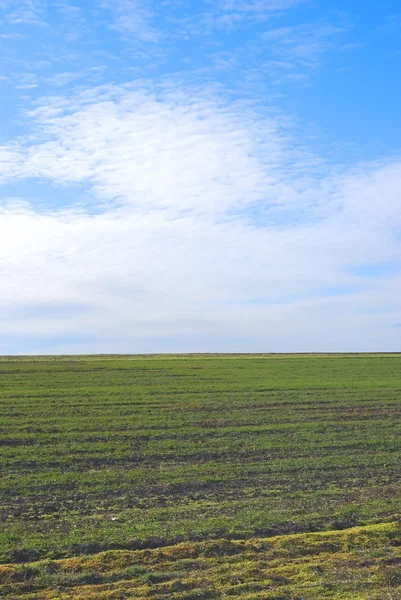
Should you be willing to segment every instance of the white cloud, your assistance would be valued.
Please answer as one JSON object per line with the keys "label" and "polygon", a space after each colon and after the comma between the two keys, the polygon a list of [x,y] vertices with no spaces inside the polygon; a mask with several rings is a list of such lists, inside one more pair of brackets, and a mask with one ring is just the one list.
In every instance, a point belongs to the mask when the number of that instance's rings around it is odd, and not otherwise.
{"label": "white cloud", "polygon": [[[279,119],[266,115],[262,123],[258,112],[249,110],[245,112],[242,103],[222,104],[217,96],[193,89],[191,96],[165,87],[152,92],[143,87],[100,88],[88,95],[81,95],[69,106],[55,99],[33,112],[31,116],[38,120],[41,142],[26,144],[21,152],[19,177],[43,177],[64,184],[89,180],[98,198],[106,203],[113,202],[141,208],[170,208],[176,211],[191,210],[198,212],[222,212],[254,202],[264,201],[276,206],[288,200],[294,192],[282,179],[284,166],[289,177],[296,157],[288,149],[288,134]],[[15,172],[9,165],[8,169],[15,177]]]}
{"label": "white cloud", "polygon": [[[292,139],[286,119],[225,97],[222,91],[195,89],[172,83],[157,87],[142,85],[98,88],[71,99],[50,98],[29,115],[37,130],[36,136],[0,150],[0,172],[5,182],[34,177],[66,185],[78,181],[90,186],[98,203],[96,212],[73,206],[63,211],[39,211],[25,202],[4,202],[0,217],[0,254],[1,314],[11,316],[0,321],[0,335],[32,337],[35,351],[43,350],[39,339],[78,337],[95,340],[69,346],[71,351],[248,350],[373,350],[398,348],[397,328],[392,325],[401,321],[398,302],[401,280],[395,276],[374,280],[349,274],[349,265],[389,260],[399,256],[401,217],[401,164],[397,162],[365,165],[349,170],[327,168]],[[66,350],[61,340],[50,351]]]}

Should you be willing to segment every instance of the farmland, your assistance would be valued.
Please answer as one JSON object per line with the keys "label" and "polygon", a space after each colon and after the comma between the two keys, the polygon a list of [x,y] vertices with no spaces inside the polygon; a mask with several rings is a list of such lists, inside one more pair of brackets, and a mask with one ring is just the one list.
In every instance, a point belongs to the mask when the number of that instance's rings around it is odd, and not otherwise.
{"label": "farmland", "polygon": [[111,598],[200,599],[238,597],[246,599],[401,598],[401,477],[401,355],[220,355],[0,358],[0,597],[36,600],[59,598]]}

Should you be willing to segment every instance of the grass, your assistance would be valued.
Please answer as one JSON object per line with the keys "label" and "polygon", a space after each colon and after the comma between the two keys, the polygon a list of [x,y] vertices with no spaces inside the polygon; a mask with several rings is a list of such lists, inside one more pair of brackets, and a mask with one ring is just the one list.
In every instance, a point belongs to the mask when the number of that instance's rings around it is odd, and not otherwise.
{"label": "grass", "polygon": [[[4,358],[0,360],[0,559],[0,597],[11,598],[216,598],[240,595],[245,598],[401,598],[401,556],[397,544],[401,542],[398,520],[401,503],[401,355],[228,355]],[[325,549],[304,553],[310,545]],[[361,541],[349,546],[349,535]],[[288,554],[276,554],[284,546]]]}
{"label": "grass", "polygon": [[379,600],[401,598],[401,528],[398,522],[366,526],[340,531],[287,535],[270,538],[254,538],[247,540],[222,540],[195,542],[186,542],[163,548],[131,551],[127,550],[112,550],[94,555],[57,560],[46,560],[30,564],[0,566],[0,593],[3,597],[24,600],[84,599],[104,600],[133,598],[138,599],[153,598],[159,600],[241,598],[245,600],[284,600],[305,598],[318,600],[325,598],[354,600],[367,598]]}

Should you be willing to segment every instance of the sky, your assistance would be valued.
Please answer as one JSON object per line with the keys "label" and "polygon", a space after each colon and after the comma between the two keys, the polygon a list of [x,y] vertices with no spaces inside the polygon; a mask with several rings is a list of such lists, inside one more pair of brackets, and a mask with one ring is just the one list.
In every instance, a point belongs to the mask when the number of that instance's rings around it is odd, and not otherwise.
{"label": "sky", "polygon": [[399,1],[334,0],[330,3],[302,0],[94,0],[84,1],[0,0],[0,354],[63,354],[191,352],[316,352],[401,351],[401,13]]}

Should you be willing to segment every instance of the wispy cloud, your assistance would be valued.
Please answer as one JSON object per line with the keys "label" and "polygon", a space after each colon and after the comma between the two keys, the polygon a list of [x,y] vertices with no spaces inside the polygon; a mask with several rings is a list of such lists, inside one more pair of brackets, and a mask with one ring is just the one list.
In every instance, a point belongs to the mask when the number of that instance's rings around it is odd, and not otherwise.
{"label": "wispy cloud", "polygon": [[0,3],[0,10],[4,15],[4,19],[10,23],[19,24],[25,24],[44,25],[45,23],[43,19],[43,7],[40,0],[2,0]]}
{"label": "wispy cloud", "polygon": [[263,21],[305,2],[305,0],[222,0],[215,2],[209,1],[205,3],[200,2],[199,6],[201,10],[196,14],[186,18],[179,19],[178,22],[182,30],[192,35],[200,35],[208,34],[215,29],[235,29],[246,23]]}
{"label": "wispy cloud", "polygon": [[331,25],[313,24],[307,24],[270,30],[263,35],[264,42],[269,45],[272,52],[280,56],[285,60],[303,66],[316,66],[322,55],[335,47],[335,41],[337,36],[344,32],[344,28]]}
{"label": "wispy cloud", "polygon": [[385,23],[379,24],[376,30],[381,34],[387,35],[392,34],[399,34],[401,27],[401,12],[393,12],[387,16]]}
{"label": "wispy cloud", "polygon": [[142,0],[114,0],[116,1],[103,0],[102,6],[109,9],[113,15],[113,21],[110,27],[125,36],[141,42],[148,42],[155,43],[160,41],[161,37],[161,32],[153,25],[154,12],[151,8],[149,3]]}
{"label": "wispy cloud", "polygon": [[245,14],[258,14],[260,15],[285,10],[305,2],[305,0],[220,0],[220,3],[217,3],[221,11],[226,12],[235,12]]}
{"label": "wispy cloud", "polygon": [[314,71],[323,64],[326,57],[329,53],[337,53],[353,49],[356,45],[344,44],[342,36],[348,31],[346,26],[331,24],[309,23],[295,26],[269,29],[240,44],[230,51],[225,50],[208,54],[212,70],[229,72],[241,82],[246,81],[248,85],[253,82],[262,84],[267,83],[275,85],[284,84],[290,82],[303,85],[310,85]]}
{"label": "wispy cloud", "polygon": [[14,73],[14,79],[16,83],[17,88],[22,89],[31,89],[36,87],[38,83],[38,76],[34,73]]}
{"label": "wispy cloud", "polygon": [[51,86],[58,88],[62,88],[68,86],[70,87],[79,81],[84,80],[86,85],[90,82],[96,83],[97,80],[102,77],[106,68],[103,66],[98,66],[87,69],[68,72],[59,72],[43,78]]}

